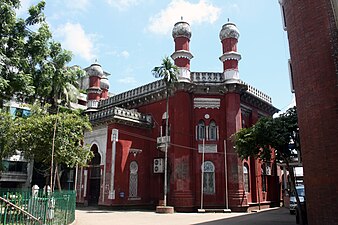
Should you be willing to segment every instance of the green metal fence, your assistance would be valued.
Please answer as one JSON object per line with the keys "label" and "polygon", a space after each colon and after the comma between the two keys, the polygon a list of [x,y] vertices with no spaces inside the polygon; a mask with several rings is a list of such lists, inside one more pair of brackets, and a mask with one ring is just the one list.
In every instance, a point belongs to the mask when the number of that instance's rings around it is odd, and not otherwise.
{"label": "green metal fence", "polygon": [[34,225],[40,224],[57,225],[66,225],[72,223],[75,219],[75,212],[76,196],[75,191],[57,191],[52,193],[48,193],[40,190],[33,194],[31,190],[0,190],[0,224],[6,225],[10,224],[27,225],[25,224]]}

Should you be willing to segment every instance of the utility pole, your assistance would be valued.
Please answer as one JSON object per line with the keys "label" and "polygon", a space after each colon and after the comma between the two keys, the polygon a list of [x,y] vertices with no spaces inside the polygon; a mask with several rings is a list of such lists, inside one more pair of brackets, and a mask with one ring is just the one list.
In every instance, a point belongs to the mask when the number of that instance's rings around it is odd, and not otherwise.
{"label": "utility pole", "polygon": [[168,89],[167,87],[166,100],[166,122],[165,133],[166,137],[165,142],[165,160],[164,164],[165,168],[164,175],[164,205],[166,208],[167,204],[167,183],[168,165],[167,167],[168,161],[168,145],[169,137],[168,139],[169,131],[168,120],[169,114],[168,116],[169,106],[169,94]]}

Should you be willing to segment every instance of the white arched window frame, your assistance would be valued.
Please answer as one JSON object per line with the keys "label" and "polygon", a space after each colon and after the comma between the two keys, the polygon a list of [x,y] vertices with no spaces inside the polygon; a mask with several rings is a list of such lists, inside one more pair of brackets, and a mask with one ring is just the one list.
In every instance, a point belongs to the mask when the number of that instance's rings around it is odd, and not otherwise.
{"label": "white arched window frame", "polygon": [[205,132],[206,134],[205,129],[205,122],[202,120],[200,120],[197,127],[197,140],[201,140],[205,139],[206,135]]}
{"label": "white arched window frame", "polygon": [[209,132],[208,131],[209,135],[209,140],[214,140],[214,141],[218,139],[218,128],[215,121],[212,120],[210,123],[208,128]]}
{"label": "white arched window frame", "polygon": [[130,164],[129,185],[129,198],[137,198],[138,192],[138,165],[136,161],[132,161]]}
{"label": "white arched window frame", "polygon": [[215,168],[214,164],[210,161],[209,161],[204,162],[202,169],[203,167],[203,193],[206,194],[215,194]]}
{"label": "white arched window frame", "polygon": [[250,192],[250,187],[249,183],[250,185],[249,171],[249,167],[247,163],[244,163],[243,168],[243,176],[244,188],[245,192]]}

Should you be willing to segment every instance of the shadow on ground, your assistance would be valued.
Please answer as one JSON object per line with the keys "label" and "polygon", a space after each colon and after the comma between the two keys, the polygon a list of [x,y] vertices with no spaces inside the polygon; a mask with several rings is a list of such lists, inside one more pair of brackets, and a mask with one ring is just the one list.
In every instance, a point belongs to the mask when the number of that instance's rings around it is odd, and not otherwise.
{"label": "shadow on ground", "polygon": [[196,225],[225,225],[223,224],[230,225],[296,225],[296,220],[294,215],[290,215],[288,209],[284,208],[279,208],[277,209],[270,210],[266,211],[263,211],[256,213],[249,214],[241,216],[223,219],[207,222],[193,224]]}

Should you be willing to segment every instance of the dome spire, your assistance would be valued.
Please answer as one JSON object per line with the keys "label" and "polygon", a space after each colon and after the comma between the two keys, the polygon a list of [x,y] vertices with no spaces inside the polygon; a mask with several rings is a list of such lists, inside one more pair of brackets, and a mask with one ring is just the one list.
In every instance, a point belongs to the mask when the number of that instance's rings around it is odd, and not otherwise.
{"label": "dome spire", "polygon": [[230,22],[228,17],[228,22],[222,26],[219,36],[222,43],[223,53],[223,55],[219,58],[223,63],[224,75],[226,84],[227,83],[235,83],[239,82],[238,62],[241,58],[241,56],[237,51],[237,46],[239,35],[239,31],[234,23]]}
{"label": "dome spire", "polygon": [[171,56],[171,57],[174,61],[176,66],[179,67],[179,72],[180,70],[178,77],[179,81],[186,81],[190,82],[190,61],[193,57],[189,49],[189,44],[191,36],[191,31],[189,23],[183,21],[183,16],[181,16],[181,21],[177,22],[174,26],[173,30],[172,31],[172,35],[174,39],[175,45],[175,51]]}

